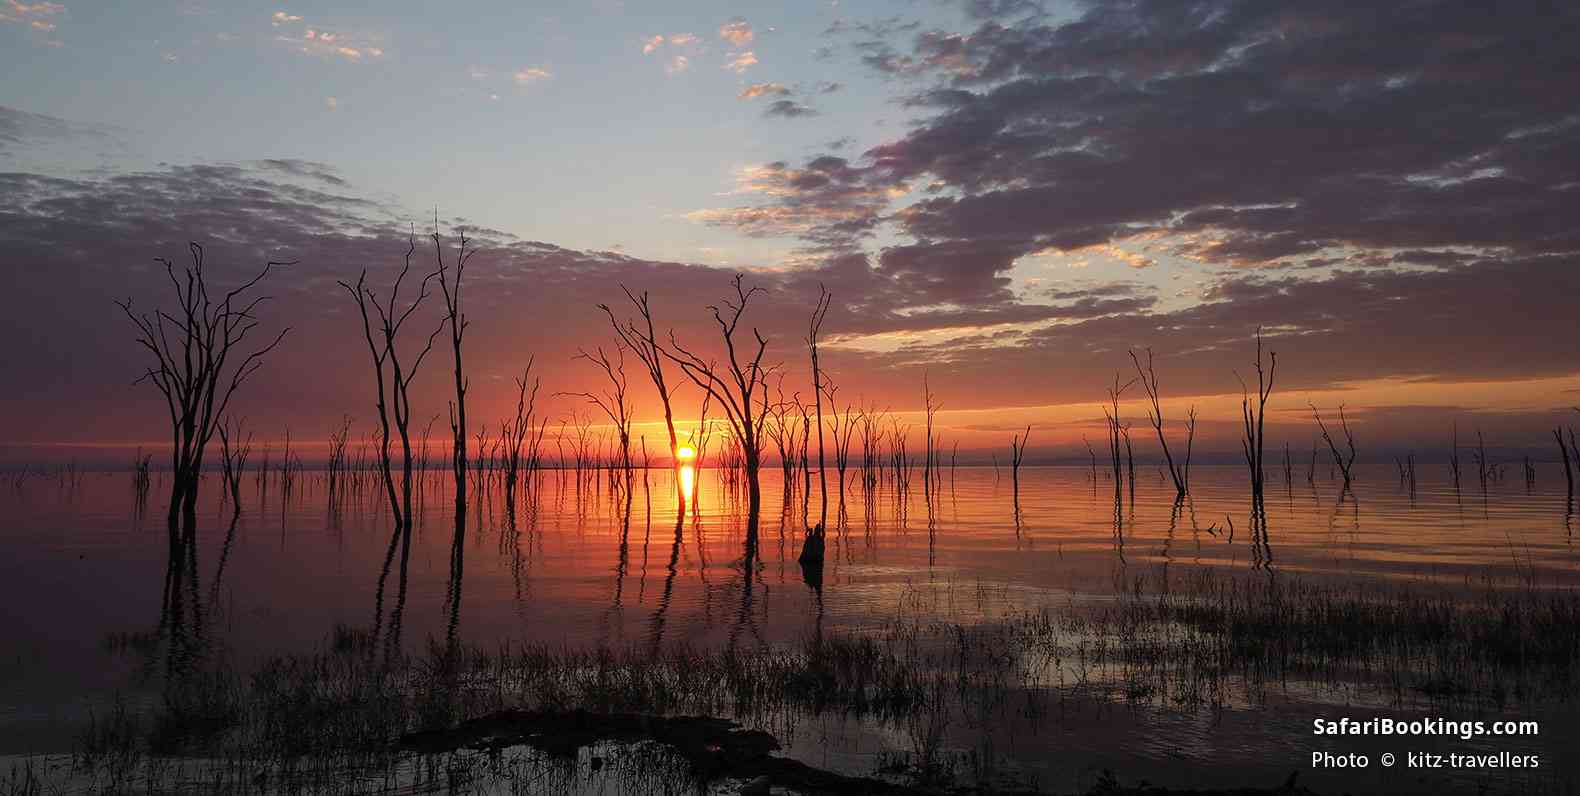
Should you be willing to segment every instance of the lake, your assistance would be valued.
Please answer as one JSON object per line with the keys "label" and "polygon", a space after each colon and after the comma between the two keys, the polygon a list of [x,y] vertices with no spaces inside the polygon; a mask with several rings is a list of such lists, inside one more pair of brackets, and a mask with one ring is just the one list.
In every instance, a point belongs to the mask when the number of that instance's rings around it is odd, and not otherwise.
{"label": "lake", "polygon": [[[1456,490],[1445,466],[1423,466],[1417,485],[1402,484],[1393,466],[1362,467],[1348,492],[1324,472],[1268,473],[1265,532],[1253,520],[1244,468],[1198,465],[1183,505],[1159,469],[1144,466],[1118,499],[1106,471],[1079,467],[1022,467],[1017,501],[1008,468],[966,467],[944,471],[930,500],[918,471],[904,499],[886,486],[867,499],[852,471],[842,511],[831,482],[830,533],[820,593],[799,568],[802,495],[785,496],[777,467],[766,467],[756,549],[749,549],[744,505],[714,469],[699,474],[700,512],[678,524],[669,471],[638,472],[627,502],[601,476],[579,481],[567,471],[543,472],[530,508],[509,516],[498,488],[474,496],[454,567],[454,516],[449,474],[427,474],[405,574],[382,577],[392,537],[388,506],[371,482],[331,503],[322,472],[303,470],[290,493],[246,474],[241,515],[233,525],[217,473],[205,479],[195,569],[184,577],[182,621],[245,667],[274,654],[329,646],[337,629],[389,621],[399,593],[401,643],[416,651],[449,636],[488,648],[526,639],[570,648],[765,647],[798,644],[817,634],[877,634],[903,617],[971,626],[1041,610],[1059,612],[1115,599],[1139,578],[1185,579],[1198,572],[1311,582],[1375,592],[1573,591],[1580,582],[1572,513],[1557,466],[1545,463],[1533,485],[1513,473],[1482,487],[1473,474]],[[1461,704],[1448,714],[1429,700],[1391,701],[1288,683],[1208,707],[1080,695],[1034,721],[1009,710],[985,727],[956,722],[943,734],[945,748],[980,749],[986,737],[1000,768],[1059,793],[1089,787],[1103,770],[1172,786],[1278,784],[1293,771],[1319,793],[1347,789],[1430,792],[1477,788],[1574,792],[1576,767],[1563,753],[1580,745],[1580,722],[1570,701],[1510,698],[1502,708]],[[168,548],[162,507],[169,483],[156,474],[146,510],[139,512],[129,472],[90,472],[17,478],[0,489],[0,639],[0,755],[66,752],[89,715],[101,715],[117,696],[152,698],[159,681],[126,641],[160,627]],[[868,775],[884,753],[907,746],[903,732],[875,720],[817,717],[788,738],[790,753],[814,765]],[[1375,716],[1540,720],[1536,737],[1334,738],[1312,734],[1313,719]],[[1382,750],[1540,755],[1536,772],[1384,770],[1374,758]],[[1322,751],[1372,753],[1366,771],[1313,768],[1310,755]]]}

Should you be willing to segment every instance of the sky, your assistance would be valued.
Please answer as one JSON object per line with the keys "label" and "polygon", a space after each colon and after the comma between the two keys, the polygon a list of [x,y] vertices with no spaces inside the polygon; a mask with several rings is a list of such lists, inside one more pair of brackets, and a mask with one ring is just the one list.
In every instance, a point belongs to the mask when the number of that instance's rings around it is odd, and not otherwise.
{"label": "sky", "polygon": [[[651,293],[661,331],[706,351],[717,336],[706,307],[727,297],[733,273],[764,289],[745,317],[767,337],[787,395],[807,394],[804,335],[820,284],[833,292],[823,359],[845,402],[890,409],[916,422],[924,376],[942,401],[944,436],[969,453],[1007,448],[1010,435],[1033,426],[1033,461],[1086,456],[1081,436],[1100,442],[1104,389],[1135,376],[1127,350],[1154,350],[1172,435],[1188,406],[1198,406],[1205,450],[1234,455],[1241,393],[1259,326],[1280,357],[1269,439],[1304,450],[1315,432],[1310,409],[1347,407],[1367,458],[1443,449],[1454,425],[1504,451],[1545,452],[1554,425],[1580,423],[1580,311],[1580,11],[1571,3],[1364,3],[1339,0],[1065,3],[1002,0],[782,3],[81,3],[1,1],[0,21],[0,338],[9,341],[0,411],[0,459],[163,441],[162,411],[116,299],[147,309],[170,299],[156,256],[184,262],[188,240],[203,243],[212,280],[232,285],[270,259],[296,261],[268,277],[264,327],[292,329],[236,405],[262,436],[325,437],[344,415],[365,430],[374,422],[372,370],[353,305],[337,280],[390,284],[411,234],[466,232],[479,250],[468,273],[474,417],[502,418],[529,356],[545,383],[544,411],[557,418],[597,411],[572,395],[601,385],[577,350],[614,345],[600,301],[626,313],[621,285]],[[444,412],[447,361],[435,358],[413,387],[419,418]],[[652,391],[633,358],[629,373],[641,433],[658,434]],[[1123,405],[1139,444],[1150,435],[1140,403]],[[684,415],[698,403],[694,389],[677,396]],[[416,266],[432,268],[426,237]]]}

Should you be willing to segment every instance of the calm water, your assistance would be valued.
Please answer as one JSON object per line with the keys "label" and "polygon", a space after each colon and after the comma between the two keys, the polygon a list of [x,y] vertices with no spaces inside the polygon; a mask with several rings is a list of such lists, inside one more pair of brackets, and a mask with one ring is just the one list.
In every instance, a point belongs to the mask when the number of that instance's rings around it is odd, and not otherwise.
{"label": "calm water", "polygon": [[[1547,464],[1533,489],[1514,475],[1482,492],[1473,476],[1460,492],[1425,469],[1415,490],[1402,489],[1392,467],[1362,468],[1351,496],[1321,474],[1311,485],[1299,471],[1291,488],[1270,473],[1267,544],[1253,544],[1244,474],[1237,468],[1196,467],[1191,502],[1175,511],[1172,487],[1148,467],[1116,516],[1112,486],[1083,468],[1025,468],[1016,515],[1008,471],[964,467],[947,476],[930,512],[918,482],[903,507],[886,491],[868,505],[855,485],[848,489],[844,530],[830,535],[821,612],[797,565],[799,517],[785,519],[777,470],[765,471],[759,555],[746,567],[742,511],[710,470],[701,474],[702,515],[677,527],[668,472],[654,471],[634,492],[630,505],[552,472],[544,475],[537,507],[509,527],[498,496],[474,501],[465,536],[457,634],[479,644],[526,638],[566,644],[756,645],[798,641],[820,621],[825,632],[871,630],[907,609],[966,623],[1112,590],[1128,576],[1164,568],[1265,569],[1315,578],[1471,587],[1489,577],[1565,589],[1580,585],[1580,565],[1559,472]],[[66,750],[76,726],[115,693],[150,689],[133,659],[106,641],[119,634],[148,633],[158,625],[167,556],[160,481],[139,518],[128,473],[88,473],[73,481],[36,477],[0,494],[0,754]],[[371,489],[330,511],[322,475],[308,471],[287,501],[273,482],[265,493],[248,477],[240,520],[231,528],[216,476],[205,481],[194,602],[210,636],[222,639],[238,659],[323,646],[336,624],[369,626],[390,531],[386,507]],[[1298,769],[1305,784],[1433,790],[1445,779],[1311,771],[1309,753],[1350,748],[1310,734],[1313,716],[1396,714],[1284,700],[1278,707],[1240,707],[1221,712],[1142,710],[1124,705],[1079,705],[1037,728],[1014,728],[996,751],[1056,790],[1086,786],[1102,767],[1172,785],[1233,784],[1247,771],[1269,785]],[[447,483],[432,476],[411,550],[403,633],[413,649],[447,633],[453,521]],[[876,751],[906,746],[892,729],[821,720],[802,732],[792,748],[810,762],[868,773]],[[1409,749],[1543,754],[1549,774],[1572,779],[1559,752],[1580,744],[1580,723],[1566,706],[1542,713],[1542,736],[1493,743],[1428,740]],[[971,728],[956,728],[969,749]]]}

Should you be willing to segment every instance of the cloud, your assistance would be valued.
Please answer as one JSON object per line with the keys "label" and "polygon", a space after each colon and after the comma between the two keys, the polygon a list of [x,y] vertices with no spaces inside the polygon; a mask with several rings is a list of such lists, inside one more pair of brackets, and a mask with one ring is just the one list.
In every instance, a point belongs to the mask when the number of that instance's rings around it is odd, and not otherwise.
{"label": "cloud", "polygon": [[720,26],[718,33],[720,38],[728,42],[734,47],[739,48],[751,44],[755,37],[752,27],[744,18],[736,17]]}
{"label": "cloud", "polygon": [[758,83],[748,86],[739,93],[738,98],[742,100],[749,100],[764,96],[787,96],[792,92],[783,84],[769,82],[771,83]]}
{"label": "cloud", "polygon": [[[314,56],[332,56],[355,62],[382,57],[384,50],[379,37],[361,34],[351,34],[325,30],[319,27],[302,25],[303,29],[299,34],[277,34],[276,40],[291,46],[301,53]],[[271,19],[273,27],[296,26],[303,22],[301,16],[276,12]]]}
{"label": "cloud", "polygon": [[[18,0],[5,0],[5,4],[0,7],[0,23],[19,24],[39,33],[49,34],[55,31],[57,27],[54,19],[66,13],[66,7],[60,3],[48,2],[25,3]],[[60,42],[53,40],[45,42],[51,46],[59,46]]]}
{"label": "cloud", "polygon": [[763,197],[768,203],[749,207],[713,208],[689,212],[688,219],[712,226],[727,227],[753,237],[797,236],[808,242],[812,250],[828,252],[848,252],[870,236],[891,196],[889,189],[872,187],[865,178],[865,172],[839,157],[825,155],[812,159],[798,169],[780,161],[739,170],[734,195]]}
{"label": "cloud", "polygon": [[681,73],[685,71],[689,68],[689,59],[683,55],[677,55],[672,57],[665,67],[666,73],[672,75]]}
{"label": "cloud", "polygon": [[512,78],[517,85],[525,86],[535,82],[548,79],[552,77],[552,73],[545,69],[536,67],[529,67],[520,69],[513,73]]}
{"label": "cloud", "polygon": [[669,35],[656,34],[644,40],[642,50],[645,55],[650,55],[666,45],[672,47],[695,51],[702,40],[692,33],[681,32]]}
{"label": "cloud", "polygon": [[907,21],[898,16],[894,16],[866,22],[853,22],[843,19],[837,19],[822,32],[826,36],[851,35],[859,34],[869,39],[884,39],[918,30],[922,26],[919,21]]}
{"label": "cloud", "polygon": [[[1343,269],[1313,280],[1292,272],[1233,272],[1207,281],[1199,303],[1163,310],[1156,289],[1132,281],[1061,284],[1023,302],[1001,274],[1026,243],[974,241],[890,246],[875,261],[860,252],[832,253],[799,267],[747,277],[770,291],[748,316],[772,341],[770,357],[799,363],[806,313],[822,283],[835,293],[826,363],[846,395],[912,407],[921,372],[930,367],[951,409],[1091,401],[1131,347],[1154,346],[1171,396],[1237,392],[1231,370],[1246,367],[1249,331],[1264,324],[1282,365],[1275,411],[1303,406],[1299,392],[1382,378],[1425,380],[1512,380],[1572,375],[1572,297],[1580,294],[1580,255],[1483,258],[1450,267]],[[129,298],[141,308],[163,300],[165,287],[149,257],[179,255],[188,239],[206,243],[216,284],[232,284],[265,259],[301,261],[269,279],[265,328],[294,327],[238,407],[262,429],[329,428],[346,412],[363,428],[371,421],[370,383],[354,313],[334,282],[367,267],[374,285],[388,285],[405,250],[406,217],[390,207],[366,200],[324,163],[272,159],[247,164],[182,166],[88,178],[64,178],[14,172],[0,174],[0,244],[7,262],[30,267],[0,269],[0,335],[14,342],[7,375],[29,389],[0,394],[0,439],[134,439],[162,410],[152,392],[130,385],[138,370],[111,300]],[[650,290],[662,326],[691,342],[717,338],[704,305],[727,291],[730,270],[602,252],[582,252],[478,229],[479,252],[468,272],[474,330],[467,340],[479,416],[508,412],[508,383],[524,359],[523,338],[540,354],[565,351],[608,332],[592,305],[618,298],[618,284]],[[865,191],[863,174],[847,163],[820,161],[796,167],[773,163],[741,174],[743,192],[833,203],[840,191]],[[426,370],[414,385],[414,409],[442,412],[447,388],[441,367]],[[563,357],[539,355],[554,389],[580,390],[592,376]],[[437,323],[437,306],[429,305],[421,324]],[[784,214],[795,205],[772,205],[768,212]]]}
{"label": "cloud", "polygon": [[295,177],[323,183],[338,188],[348,187],[348,182],[339,175],[333,166],[321,162],[289,158],[285,159],[266,159],[253,162],[250,165],[261,170],[291,177]]}
{"label": "cloud", "polygon": [[1042,5],[1034,0],[963,0],[962,5],[967,16],[973,19],[980,20],[1032,15],[1040,15],[1044,13]]}
{"label": "cloud", "polygon": [[873,64],[940,79],[911,100],[929,116],[909,134],[872,152],[879,170],[895,178],[936,177],[956,193],[922,205],[905,217],[909,230],[927,236],[1017,235],[1100,241],[1148,229],[1177,236],[1179,254],[1218,264],[1249,265],[1304,258],[1337,248],[1495,248],[1517,253],[1571,250],[1580,244],[1580,232],[1561,222],[1580,174],[1579,118],[1569,110],[1580,100],[1580,88],[1551,78],[1571,56],[1550,37],[1536,35],[1531,17],[1501,18],[1449,3],[1380,12],[1320,3],[1283,13],[1236,2],[1193,5],[1094,6],[1078,21],[1055,27],[1033,22],[1006,27],[991,21],[970,34],[922,33],[903,59]]}
{"label": "cloud", "polygon": [[731,60],[723,66],[724,69],[736,72],[738,74],[742,74],[750,67],[757,64],[758,60],[752,51],[747,51],[732,55]]}
{"label": "cloud", "polygon": [[817,115],[817,111],[806,105],[790,99],[781,99],[770,104],[764,111],[764,117],[796,118]]}
{"label": "cloud", "polygon": [[[998,301],[1019,255],[1047,250],[1098,255],[1083,261],[1151,269],[1160,261],[1208,267],[1299,269],[1292,279],[1322,279],[1338,269],[1393,267],[1460,269],[1475,263],[1517,262],[1580,252],[1580,228],[1572,223],[1580,166],[1580,83],[1558,79],[1574,60],[1540,15],[1502,15],[1447,2],[1381,9],[1318,0],[1287,10],[1228,0],[1183,5],[1151,2],[1085,5],[1074,19],[1055,24],[1036,14],[1011,24],[987,17],[1019,16],[1029,9],[1014,3],[970,4],[966,10],[985,20],[972,31],[923,30],[897,19],[859,25],[837,22],[830,32],[868,36],[854,44],[870,68],[899,78],[914,125],[856,158],[844,158],[832,198],[829,183],[786,180],[749,207],[711,209],[693,218],[752,234],[797,236],[815,250],[853,251],[887,225],[902,242],[879,255],[879,267],[964,302]],[[1580,9],[1564,8],[1565,24],[1580,25]]]}
{"label": "cloud", "polygon": [[117,142],[111,128],[102,125],[86,124],[0,105],[0,157],[11,155],[24,148],[70,141],[91,140],[101,144]]}
{"label": "cloud", "polygon": [[332,96],[326,98],[326,107],[332,111],[338,109],[339,103],[336,97]]}

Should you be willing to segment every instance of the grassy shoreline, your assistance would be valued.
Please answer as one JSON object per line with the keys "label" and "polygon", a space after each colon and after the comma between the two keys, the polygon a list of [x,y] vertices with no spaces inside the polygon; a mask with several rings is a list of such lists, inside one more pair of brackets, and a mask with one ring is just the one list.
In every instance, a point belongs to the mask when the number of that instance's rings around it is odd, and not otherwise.
{"label": "grassy shoreline", "polygon": [[[1038,782],[1015,781],[991,755],[950,746],[949,729],[1015,721],[1034,727],[1063,701],[1085,699],[1176,711],[1220,711],[1292,696],[1371,702],[1403,709],[1508,710],[1536,704],[1572,704],[1580,658],[1580,597],[1573,592],[1494,586],[1458,592],[1426,586],[1360,589],[1282,575],[1202,571],[1174,577],[1142,575],[1118,581],[1109,599],[1065,603],[969,625],[929,620],[920,606],[873,633],[812,635],[798,644],[744,648],[569,648],[510,643],[494,649],[432,639],[420,653],[397,649],[370,629],[339,627],[320,651],[271,657],[254,670],[242,672],[223,653],[177,658],[159,637],[124,646],[126,653],[147,656],[161,679],[160,699],[146,711],[119,704],[83,729],[71,759],[72,781],[108,792],[180,790],[195,777],[211,792],[368,792],[392,785],[506,793],[528,767],[565,766],[566,754],[516,754],[510,767],[474,745],[412,742],[462,736],[491,716],[639,716],[654,724],[682,717],[724,721],[780,742],[810,718],[834,716],[886,728],[905,745],[865,772],[823,772],[914,792],[1006,792],[1041,790]],[[624,731],[577,746],[576,777],[616,755],[611,748],[648,748],[631,781],[653,774],[680,793],[763,777],[765,751],[745,767],[708,766],[705,757],[674,753],[677,746]],[[0,793],[49,793],[48,783],[0,773]],[[1108,779],[1105,792],[1128,792]]]}

